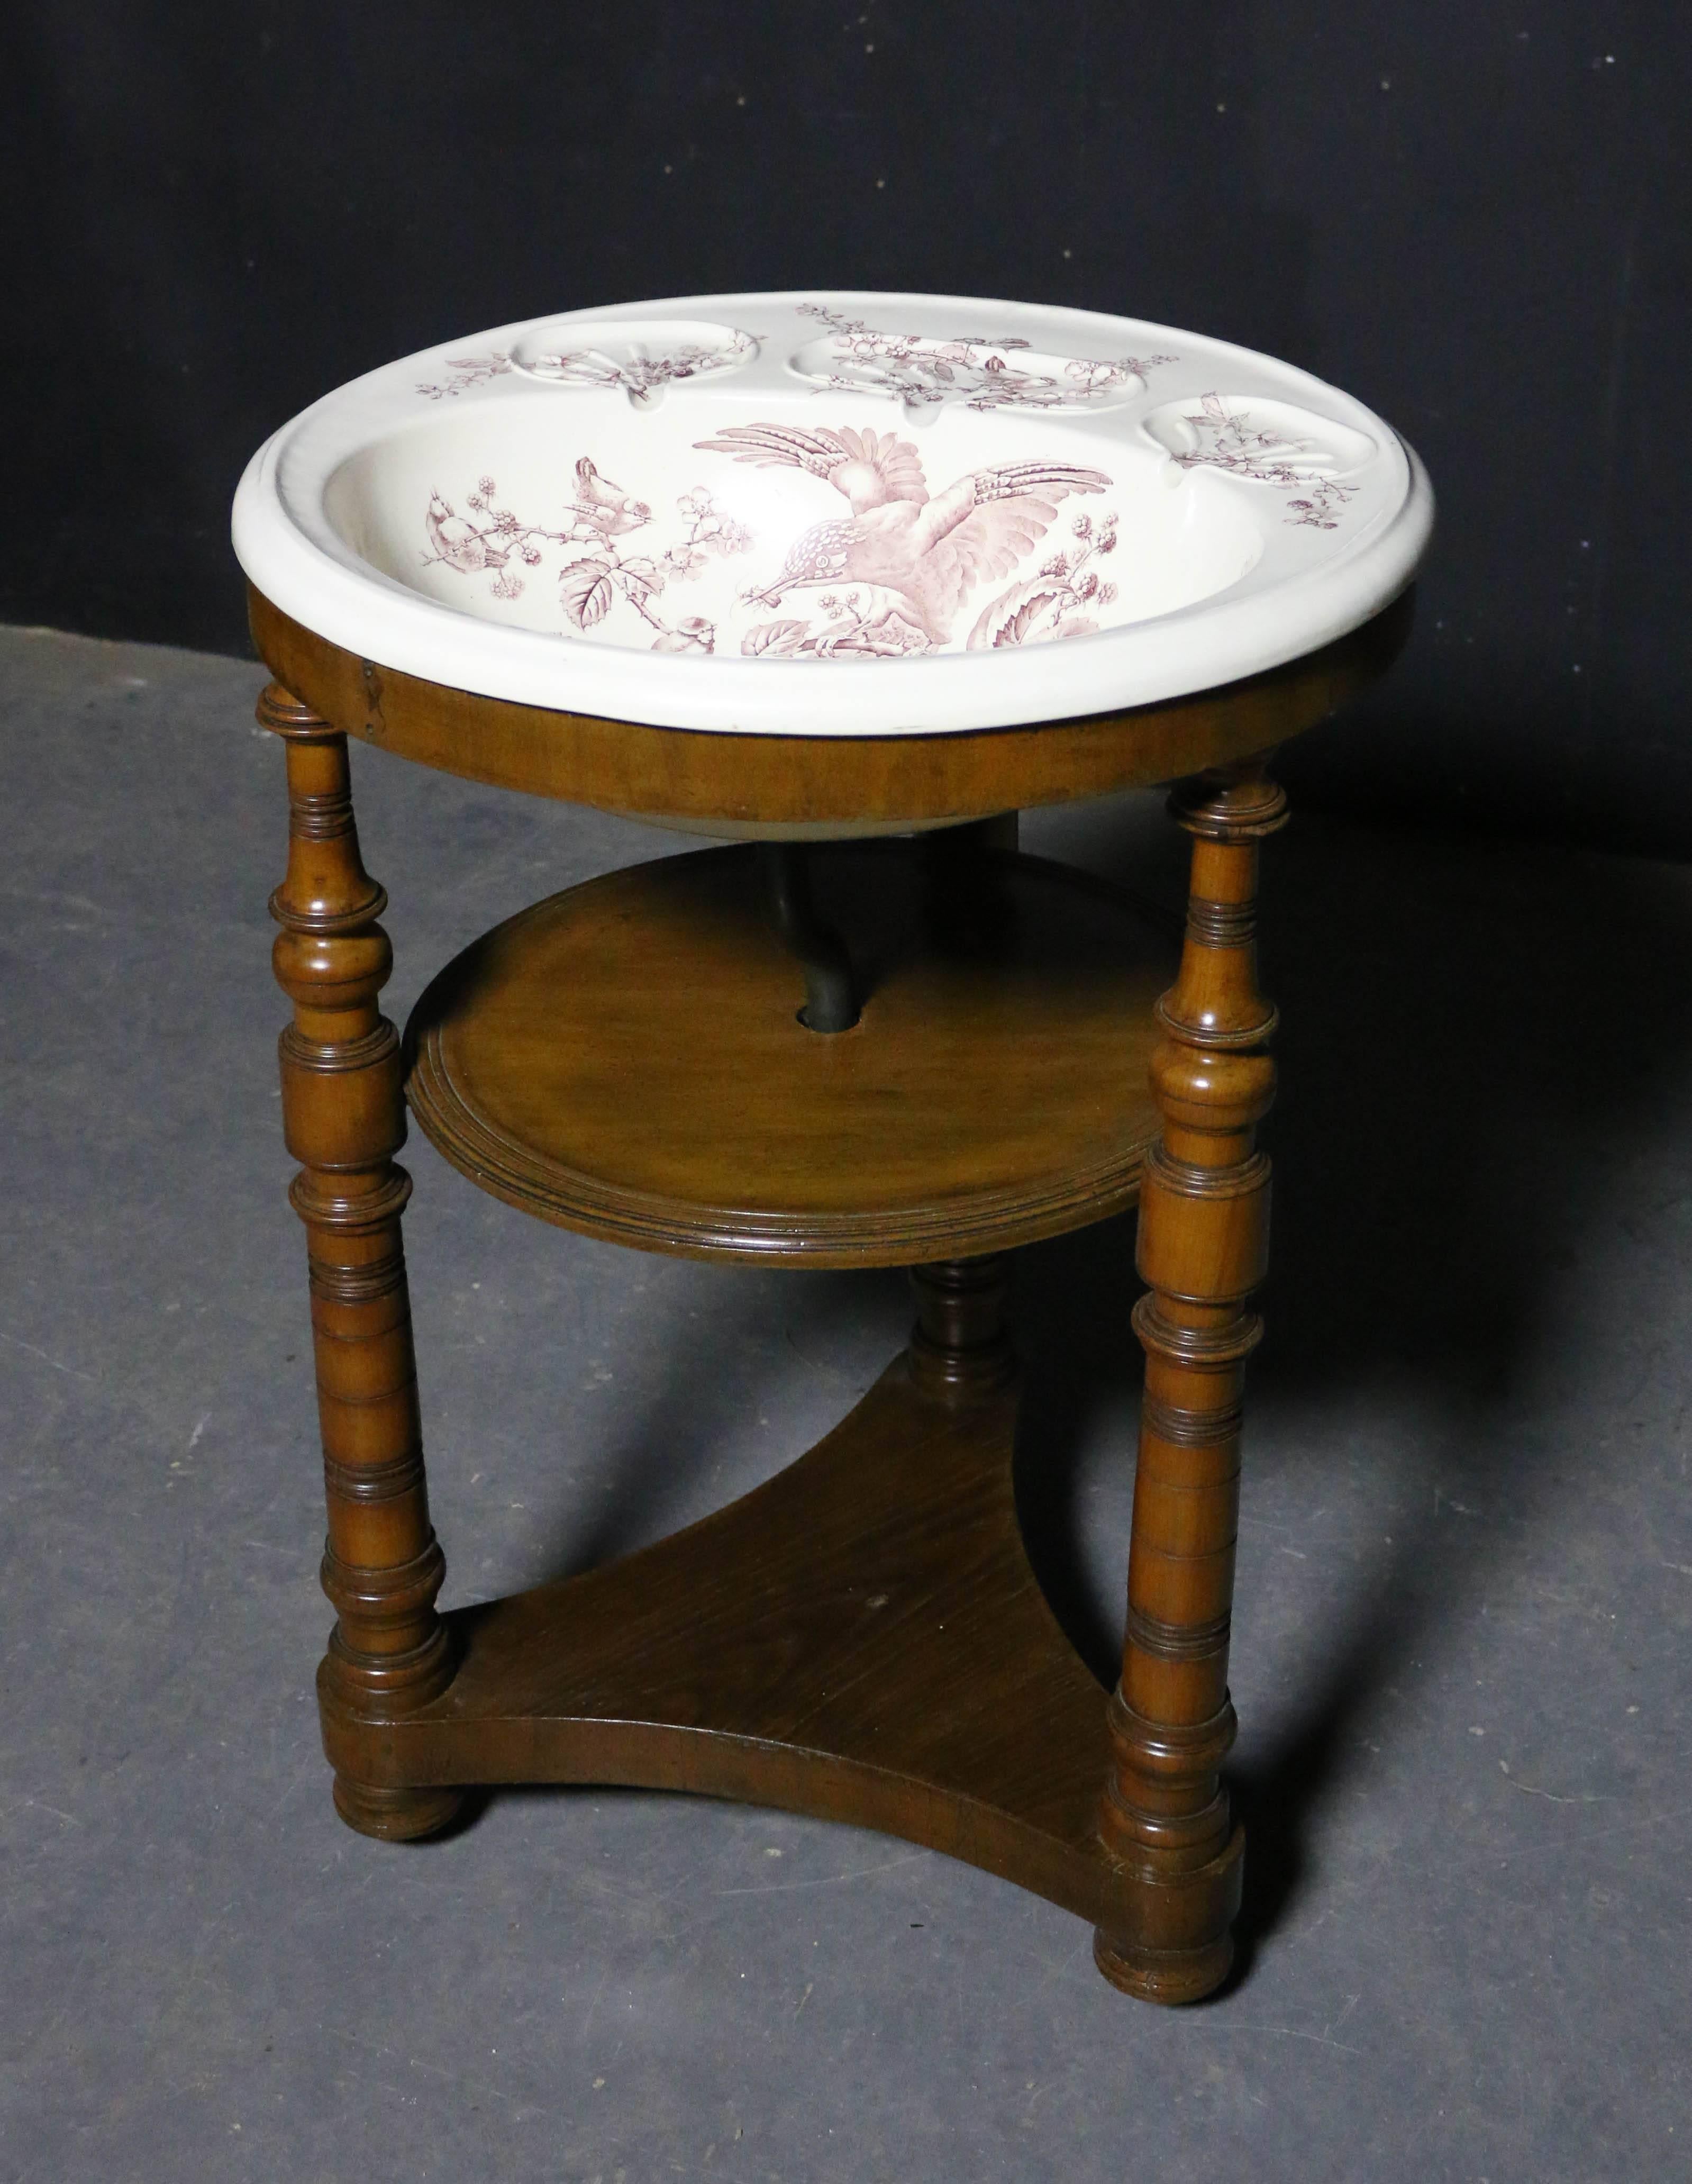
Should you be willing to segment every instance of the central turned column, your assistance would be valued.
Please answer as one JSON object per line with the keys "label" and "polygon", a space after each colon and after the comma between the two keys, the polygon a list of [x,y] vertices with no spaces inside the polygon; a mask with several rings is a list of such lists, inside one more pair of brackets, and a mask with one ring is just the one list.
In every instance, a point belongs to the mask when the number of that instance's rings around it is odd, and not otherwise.
{"label": "central turned column", "polygon": [[914,1384],[925,1396],[944,1403],[960,1406],[983,1401],[1009,1386],[1016,1379],[1016,1360],[1006,1320],[1012,1256],[1009,1252],[916,1265],[909,1272],[918,1312],[906,1352]]}
{"label": "central turned column", "polygon": [[1285,795],[1254,762],[1186,784],[1171,800],[1172,815],[1194,838],[1186,938],[1177,983],[1157,1006],[1164,1034],[1149,1072],[1164,1128],[1148,1161],[1140,1202],[1137,1267],[1149,1287],[1133,1316],[1146,1357],[1122,1680],[1107,1709],[1113,1762],[1100,1810],[1100,1837],[1129,1885],[1120,1920],[1097,1931],[1094,1958],[1105,1977],[1127,1992],[1167,2003],[1196,2000],[1222,1982],[1232,1960],[1231,1923],[1239,1907],[1243,1831],[1233,1824],[1219,1771],[1237,1727],[1227,1685],[1244,1364],[1261,1331],[1246,1301],[1266,1271],[1270,1163],[1254,1146],[1254,1126],[1272,1102],[1275,1070],[1266,1049],[1277,1014],[1256,988],[1255,929],[1259,841],[1285,822]]}

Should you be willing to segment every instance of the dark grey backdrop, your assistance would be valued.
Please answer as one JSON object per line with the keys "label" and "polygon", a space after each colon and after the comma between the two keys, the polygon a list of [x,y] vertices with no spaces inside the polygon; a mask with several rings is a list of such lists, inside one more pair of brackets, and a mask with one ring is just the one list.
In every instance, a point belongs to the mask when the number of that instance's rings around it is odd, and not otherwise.
{"label": "dark grey backdrop", "polygon": [[1684,0],[1231,0],[1180,7],[1131,0],[627,1],[627,4],[297,0],[286,8],[67,0],[8,31],[4,292],[8,520],[0,533],[0,618],[238,650],[246,642],[225,512],[242,460],[276,423],[332,385],[392,355],[514,316],[650,294],[820,283],[1005,294],[1148,315],[1275,351],[1356,392],[1418,444],[1439,489],[1443,520],[1412,655],[1358,716],[1305,741],[1289,771],[1309,797],[1671,850],[1692,849],[1684,535],[1689,472],[1682,396],[1692,270],[1692,27]]}

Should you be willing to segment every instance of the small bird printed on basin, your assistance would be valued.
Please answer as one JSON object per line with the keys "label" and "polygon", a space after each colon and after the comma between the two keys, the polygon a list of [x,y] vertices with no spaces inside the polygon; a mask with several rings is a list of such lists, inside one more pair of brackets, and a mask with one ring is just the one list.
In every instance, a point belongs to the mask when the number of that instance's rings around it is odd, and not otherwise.
{"label": "small bird printed on basin", "polygon": [[575,508],[580,517],[605,537],[621,535],[640,527],[651,519],[652,510],[648,504],[630,495],[601,475],[590,458],[585,455],[578,459],[575,467],[576,487]]}
{"label": "small bird printed on basin", "polygon": [[[462,574],[503,571],[532,528],[507,517],[489,526],[459,515],[437,489],[431,493],[425,521],[434,558]],[[573,534],[587,543],[595,533],[604,540],[637,530],[651,520],[651,508],[603,476],[587,455],[579,458],[574,469]],[[471,508],[482,509],[494,486],[491,478],[483,481],[483,493],[471,499]]]}
{"label": "small bird printed on basin", "polygon": [[793,543],[775,582],[744,595],[748,603],[775,607],[790,589],[858,585],[893,593],[899,604],[887,610],[912,627],[912,642],[938,648],[949,642],[958,610],[975,587],[1005,577],[1044,534],[1066,496],[1105,492],[1113,481],[1099,470],[1042,460],[1010,463],[967,473],[932,498],[914,443],[875,430],[755,424],[732,428],[694,445],[750,464],[799,467],[827,482],[850,504],[851,515],[814,525]]}
{"label": "small bird printed on basin", "polygon": [[464,574],[504,570],[509,557],[509,547],[490,537],[467,519],[459,516],[437,490],[431,492],[424,525],[433,551],[432,558]]}

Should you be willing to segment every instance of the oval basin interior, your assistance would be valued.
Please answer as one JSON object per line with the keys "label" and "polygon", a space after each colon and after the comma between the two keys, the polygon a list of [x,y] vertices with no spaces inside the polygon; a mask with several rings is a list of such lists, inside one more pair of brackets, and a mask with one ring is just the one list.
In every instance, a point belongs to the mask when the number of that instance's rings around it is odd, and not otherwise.
{"label": "oval basin interior", "polygon": [[342,544],[367,566],[426,598],[481,621],[630,650],[806,660],[886,659],[1077,638],[1162,616],[1216,595],[1250,571],[1263,549],[1263,533],[1250,504],[1205,470],[1183,467],[1160,448],[1087,431],[1084,420],[1021,413],[985,417],[950,405],[914,423],[899,404],[845,393],[707,401],[678,390],[644,411],[611,390],[549,390],[529,385],[500,398],[426,417],[377,438],[338,465],[325,488],[324,510]]}

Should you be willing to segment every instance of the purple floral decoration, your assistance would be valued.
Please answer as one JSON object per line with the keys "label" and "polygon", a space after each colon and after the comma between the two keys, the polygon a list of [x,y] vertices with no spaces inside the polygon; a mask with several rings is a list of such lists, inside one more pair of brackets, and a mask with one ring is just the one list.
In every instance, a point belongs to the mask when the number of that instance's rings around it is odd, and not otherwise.
{"label": "purple floral decoration", "polygon": [[1288,441],[1282,435],[1251,428],[1249,411],[1229,411],[1221,395],[1212,392],[1201,397],[1201,412],[1183,419],[1199,437],[1197,449],[1174,453],[1172,460],[1184,470],[1209,465],[1289,492],[1300,491],[1300,497],[1288,502],[1288,522],[1331,530],[1336,528],[1345,503],[1359,488],[1325,476],[1311,465],[1311,443]]}
{"label": "purple floral decoration", "polygon": [[1093,634],[1100,627],[1098,615],[1116,600],[1117,587],[1087,565],[1097,557],[1109,557],[1116,549],[1118,520],[1114,511],[1106,511],[1096,522],[1086,511],[1074,517],[1070,529],[1076,543],[1048,559],[1033,578],[1016,584],[990,604],[978,617],[968,640],[968,649],[993,649]]}
{"label": "purple floral decoration", "polygon": [[418,382],[416,391],[434,401],[455,396],[509,372],[514,369],[509,353],[496,352],[482,356],[463,357],[447,359],[445,367],[449,377],[441,382]]}
{"label": "purple floral decoration", "polygon": [[826,324],[835,336],[835,359],[845,369],[821,376],[823,387],[860,393],[866,386],[919,404],[960,398],[972,410],[987,411],[1003,407],[1043,409],[1074,407],[1144,377],[1154,368],[1177,360],[1168,354],[1112,359],[1066,359],[1060,374],[1021,368],[1004,354],[1031,348],[1024,337],[962,337],[944,340],[914,334],[892,335],[819,304],[802,304],[798,310]]}
{"label": "purple floral decoration", "polygon": [[699,377],[740,365],[756,354],[759,343],[755,337],[737,329],[730,340],[713,348],[690,343],[674,350],[649,356],[639,343],[632,343],[632,354],[621,359],[596,348],[549,353],[526,360],[526,368],[538,376],[571,386],[620,387],[637,401],[644,401],[671,382]]}
{"label": "purple floral decoration", "polygon": [[559,601],[569,626],[584,633],[603,620],[621,600],[654,632],[650,649],[661,652],[713,651],[717,632],[710,620],[695,615],[669,621],[654,604],[670,584],[696,576],[713,558],[745,552],[753,543],[750,532],[717,509],[709,491],[696,487],[676,503],[684,526],[682,536],[660,553],[632,552],[621,541],[652,522],[652,509],[604,476],[585,454],[576,464],[574,496],[559,527],[526,523],[498,502],[496,480],[484,475],[465,502],[469,513],[462,517],[438,491],[432,493],[424,521],[431,550],[423,555],[424,565],[440,564],[465,577],[487,573],[492,596],[508,602],[521,596],[529,580],[520,571],[543,567],[548,548],[584,548],[557,572]]}

